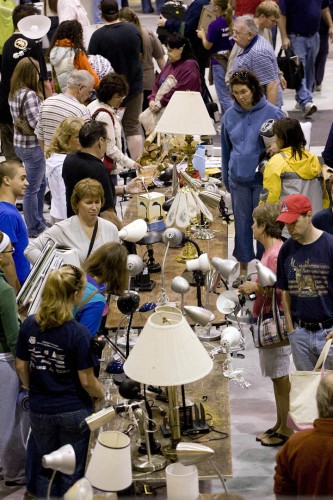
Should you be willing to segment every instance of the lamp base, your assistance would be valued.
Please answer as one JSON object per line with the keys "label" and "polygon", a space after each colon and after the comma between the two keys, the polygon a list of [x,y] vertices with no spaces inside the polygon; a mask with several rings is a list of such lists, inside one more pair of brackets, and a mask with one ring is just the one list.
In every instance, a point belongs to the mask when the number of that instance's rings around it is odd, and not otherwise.
{"label": "lamp base", "polygon": [[199,340],[204,341],[212,341],[219,340],[221,337],[221,332],[215,327],[208,327],[210,328],[199,326],[195,326],[194,330]]}
{"label": "lamp base", "polygon": [[184,247],[181,253],[176,257],[176,261],[180,263],[186,263],[187,260],[190,260],[198,258],[198,254],[194,246],[190,242],[186,242]]}
{"label": "lamp base", "polygon": [[135,470],[142,472],[152,472],[160,470],[165,468],[167,464],[167,460],[164,456],[156,455],[152,456],[150,462],[147,455],[144,455],[144,456],[136,458],[133,463],[133,466]]}
{"label": "lamp base", "polygon": [[215,238],[216,236],[215,232],[203,227],[200,227],[199,229],[194,232],[193,237],[197,239],[204,240],[209,240]]}

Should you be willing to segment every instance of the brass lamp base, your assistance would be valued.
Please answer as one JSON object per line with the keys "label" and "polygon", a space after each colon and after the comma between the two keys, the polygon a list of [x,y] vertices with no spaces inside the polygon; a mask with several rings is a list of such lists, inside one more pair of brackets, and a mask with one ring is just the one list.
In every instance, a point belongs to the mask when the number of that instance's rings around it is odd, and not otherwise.
{"label": "brass lamp base", "polygon": [[176,257],[176,261],[180,263],[186,263],[187,260],[195,259],[199,256],[198,255],[197,251],[191,242],[186,242],[184,247],[181,253]]}

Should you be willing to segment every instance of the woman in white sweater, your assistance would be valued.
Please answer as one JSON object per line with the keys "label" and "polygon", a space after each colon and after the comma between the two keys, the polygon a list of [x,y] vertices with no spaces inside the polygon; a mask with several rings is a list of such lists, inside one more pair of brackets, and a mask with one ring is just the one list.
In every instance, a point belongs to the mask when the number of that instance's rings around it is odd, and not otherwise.
{"label": "woman in white sweater", "polygon": [[114,224],[97,216],[104,203],[104,192],[102,186],[98,181],[91,179],[83,179],[76,184],[71,199],[72,208],[76,215],[55,224],[50,228],[43,232],[38,238],[31,240],[24,253],[27,259],[33,264],[35,263],[47,242],[51,240],[57,243],[59,247],[75,249],[81,264],[90,254],[105,243],[112,242],[119,242],[118,230]]}
{"label": "woman in white sweater", "polygon": [[140,168],[140,165],[122,152],[121,129],[121,120],[117,112],[128,92],[128,84],[123,76],[114,74],[110,74],[103,77],[96,91],[97,99],[89,104],[88,107],[93,118],[106,124],[109,140],[106,153],[113,161],[114,165],[111,175],[112,182],[117,186],[117,174],[124,168]]}

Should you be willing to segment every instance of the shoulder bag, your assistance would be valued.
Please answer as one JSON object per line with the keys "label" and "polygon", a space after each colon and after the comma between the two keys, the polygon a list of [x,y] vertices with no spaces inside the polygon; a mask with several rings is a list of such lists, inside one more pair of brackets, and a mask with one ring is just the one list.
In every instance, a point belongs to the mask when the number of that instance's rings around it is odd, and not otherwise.
{"label": "shoulder bag", "polygon": [[253,329],[253,339],[255,347],[260,348],[270,348],[281,347],[289,344],[288,335],[285,329],[284,317],[280,312],[278,306],[275,287],[273,290],[273,294],[271,298],[271,309],[268,313],[264,314],[265,308],[267,307],[267,303],[270,299],[267,294],[265,289],[264,301],[256,324]]}
{"label": "shoulder bag", "polygon": [[[116,165],[112,158],[105,154],[102,161],[104,165],[110,174],[112,174],[112,171],[116,169]],[[93,114],[91,119],[96,120],[96,118],[100,112],[104,112],[108,114],[112,120],[113,126],[115,125],[115,121],[113,115],[110,111],[106,109],[101,107],[102,108],[98,108]]]}
{"label": "shoulder bag", "polygon": [[318,418],[318,412],[316,398],[317,390],[321,379],[327,374],[333,372],[329,371],[325,371],[324,365],[328,354],[331,347],[332,339],[329,339],[326,343],[322,351],[313,371],[298,371],[290,372],[289,376],[291,385],[290,396],[290,407],[288,420],[288,424],[295,430],[301,430],[307,428],[312,428],[314,419]]}
{"label": "shoulder bag", "polygon": [[19,110],[19,114],[15,120],[14,122],[14,126],[16,130],[19,134],[24,135],[33,136],[34,134],[34,130],[30,125],[28,121],[26,116],[24,116],[24,106],[27,99],[27,95],[30,90],[31,89],[26,89],[25,93],[22,99]]}
{"label": "shoulder bag", "polygon": [[[284,77],[287,83],[287,88],[297,90],[300,88],[302,80],[304,77],[304,70],[302,62],[298,56],[294,54],[290,48],[285,49],[281,47],[277,57],[277,61],[279,69],[283,72]],[[284,56],[281,54],[284,52]]]}

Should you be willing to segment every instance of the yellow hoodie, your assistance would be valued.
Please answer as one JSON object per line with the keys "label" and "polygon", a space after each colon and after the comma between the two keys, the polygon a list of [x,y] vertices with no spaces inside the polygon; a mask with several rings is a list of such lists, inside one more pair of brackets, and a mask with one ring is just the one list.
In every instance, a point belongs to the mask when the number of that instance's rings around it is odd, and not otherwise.
{"label": "yellow hoodie", "polygon": [[[296,160],[292,155],[291,147],[283,149],[269,160],[265,168],[263,178],[263,185],[264,191],[267,195],[266,202],[278,202],[286,196],[290,194],[303,194],[308,196],[313,204],[314,214],[317,210],[329,207],[329,200],[322,174],[322,168],[317,157],[304,148],[301,160],[297,154]],[[321,200],[310,199],[319,194],[313,193],[320,193]],[[312,190],[311,185],[316,188]],[[306,181],[314,181],[313,183]]]}

